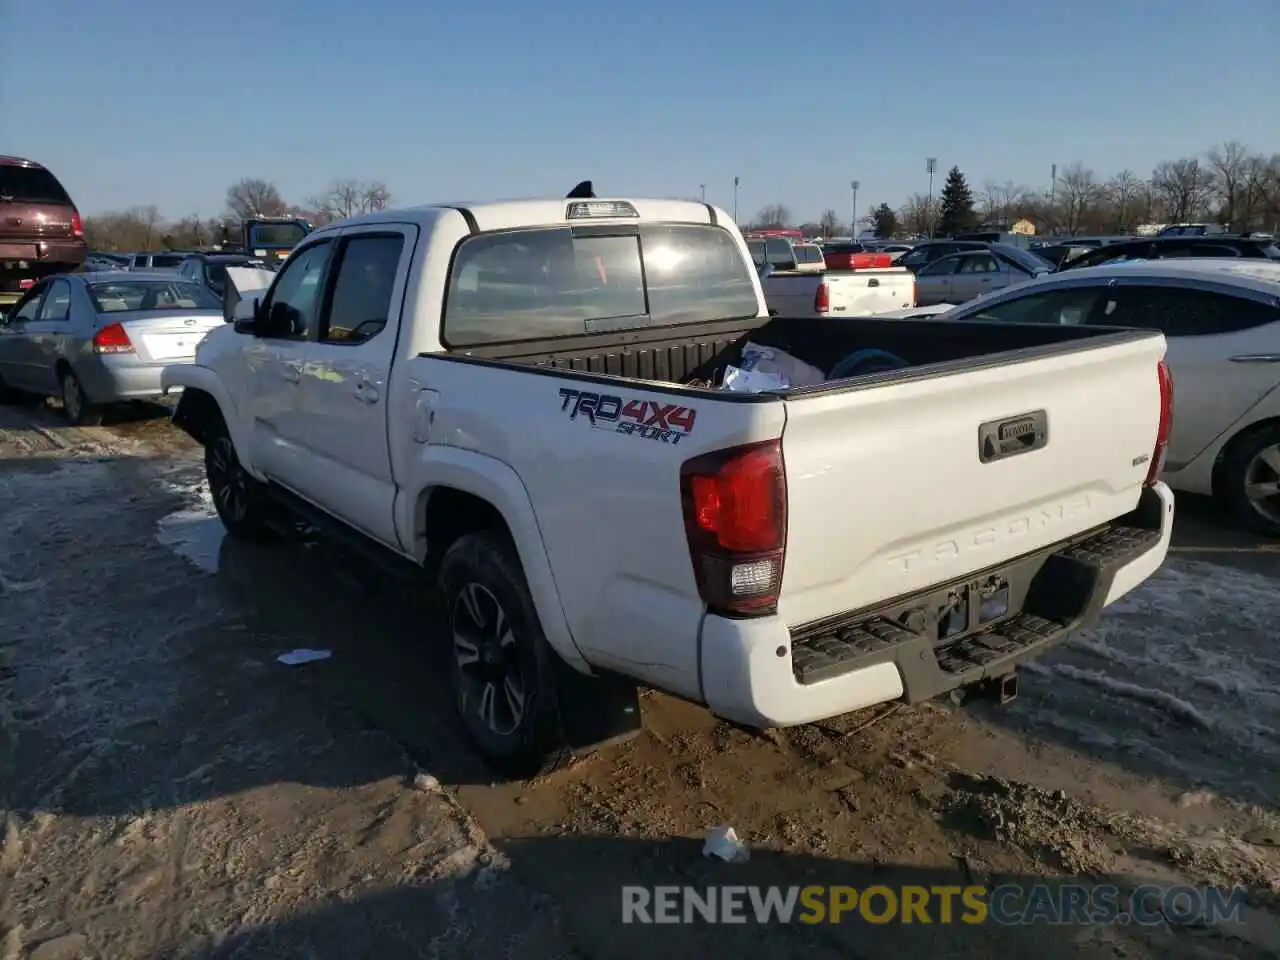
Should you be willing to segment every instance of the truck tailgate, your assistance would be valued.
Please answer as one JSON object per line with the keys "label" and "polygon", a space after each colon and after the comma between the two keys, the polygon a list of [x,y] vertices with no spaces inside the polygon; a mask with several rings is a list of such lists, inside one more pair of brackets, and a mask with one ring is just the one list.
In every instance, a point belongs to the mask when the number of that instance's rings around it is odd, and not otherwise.
{"label": "truck tailgate", "polygon": [[916,290],[914,274],[902,268],[825,274],[829,287],[829,312],[834,315],[851,316],[875,314],[885,311],[914,307],[916,302]]}
{"label": "truck tailgate", "polygon": [[1158,365],[1166,347],[1162,335],[1136,339],[1077,342],[1005,363],[986,357],[965,368],[949,364],[930,377],[926,367],[901,380],[888,375],[849,385],[851,389],[803,392],[787,397],[783,449],[788,495],[787,544],[779,613],[790,626],[865,608],[976,572],[1060,541],[1125,514],[1136,506],[1157,437],[1160,403]]}

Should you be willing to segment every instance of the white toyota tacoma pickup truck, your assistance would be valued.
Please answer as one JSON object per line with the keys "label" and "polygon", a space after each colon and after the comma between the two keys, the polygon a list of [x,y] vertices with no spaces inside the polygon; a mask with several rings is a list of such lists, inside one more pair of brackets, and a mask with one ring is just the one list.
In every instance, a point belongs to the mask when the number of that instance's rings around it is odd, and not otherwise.
{"label": "white toyota tacoma pickup truck", "polygon": [[[1005,700],[1015,692],[1015,666],[1087,624],[1158,569],[1167,552],[1174,507],[1170,490],[1157,480],[1170,423],[1171,391],[1160,333],[1041,324],[770,317],[745,243],[724,210],[691,201],[563,199],[431,206],[369,214],[316,230],[301,242],[266,289],[236,305],[236,318],[204,339],[193,363],[168,368],[165,386],[183,388],[174,421],[204,445],[210,492],[225,526],[234,537],[263,538],[296,514],[422,570],[438,588],[449,626],[442,636],[463,720],[480,748],[500,769],[519,776],[550,767],[574,749],[631,735],[640,728],[639,683],[701,703],[726,720],[757,727],[803,724],[899,698],[913,703],[963,687],[983,687]],[[718,388],[747,343],[783,350],[831,377],[825,382],[755,394]]]}

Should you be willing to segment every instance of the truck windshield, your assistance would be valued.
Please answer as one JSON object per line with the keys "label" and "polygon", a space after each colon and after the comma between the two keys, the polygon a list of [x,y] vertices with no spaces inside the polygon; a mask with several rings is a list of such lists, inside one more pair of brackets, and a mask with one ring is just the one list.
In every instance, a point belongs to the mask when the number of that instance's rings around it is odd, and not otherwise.
{"label": "truck windshield", "polygon": [[760,309],[750,269],[733,238],[724,228],[706,225],[648,224],[640,226],[639,235],[574,235],[569,227],[541,228],[479,235],[464,241],[455,256],[447,291],[441,340],[451,347],[557,338],[622,329],[755,317]]}
{"label": "truck windshield", "polygon": [[295,246],[307,235],[308,231],[303,225],[295,223],[271,223],[269,224],[253,224],[250,229],[250,246],[256,248],[291,248]]}

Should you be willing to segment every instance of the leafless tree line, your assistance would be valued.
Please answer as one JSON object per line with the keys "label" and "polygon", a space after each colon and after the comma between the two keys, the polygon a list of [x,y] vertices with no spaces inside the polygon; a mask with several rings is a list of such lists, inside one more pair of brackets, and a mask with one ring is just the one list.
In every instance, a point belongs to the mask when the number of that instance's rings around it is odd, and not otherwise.
{"label": "leafless tree line", "polygon": [[[1124,234],[1143,224],[1199,222],[1216,222],[1233,231],[1275,230],[1280,221],[1280,153],[1268,155],[1253,152],[1242,143],[1232,141],[1213,148],[1201,157],[1188,157],[1159,163],[1145,180],[1128,169],[1105,179],[1079,161],[1061,170],[1049,189],[1037,190],[1010,182],[987,181],[976,194],[978,201],[977,217],[985,222],[1009,224],[1022,219],[1030,220],[1041,234],[1061,235]],[[931,210],[928,196],[917,192],[900,208],[898,218],[905,231],[924,234],[937,219],[939,199],[935,194]]]}
{"label": "leafless tree line", "polygon": [[225,196],[226,213],[221,217],[203,218],[193,215],[169,221],[154,205],[133,207],[127,210],[106,212],[85,219],[86,236],[91,249],[111,251],[137,251],[196,248],[218,243],[225,225],[234,233],[235,225],[254,216],[298,216],[318,226],[361,213],[385,209],[391,203],[391,195],[385,183],[376,180],[364,181],[350,178],[336,179],[320,195],[305,198],[301,204],[287,203],[272,180],[245,178],[228,187]]}
{"label": "leafless tree line", "polygon": [[[1159,163],[1145,179],[1126,169],[1104,179],[1079,161],[1060,171],[1049,189],[1035,189],[1009,181],[986,181],[980,190],[974,190],[977,201],[975,220],[1009,225],[1021,219],[1031,220],[1041,235],[1124,234],[1145,223],[1217,222],[1235,231],[1280,229],[1280,153],[1269,155],[1252,151],[1239,141],[1220,144],[1201,157],[1190,157]],[[760,226],[796,225],[813,235],[836,236],[850,232],[833,209],[825,211],[817,221],[798,223],[784,204],[771,204],[758,211],[753,223]],[[941,205],[940,190],[931,199],[924,193],[913,194],[896,212],[900,230],[908,234],[924,234],[938,221]],[[858,230],[871,226],[870,214],[857,225]]]}

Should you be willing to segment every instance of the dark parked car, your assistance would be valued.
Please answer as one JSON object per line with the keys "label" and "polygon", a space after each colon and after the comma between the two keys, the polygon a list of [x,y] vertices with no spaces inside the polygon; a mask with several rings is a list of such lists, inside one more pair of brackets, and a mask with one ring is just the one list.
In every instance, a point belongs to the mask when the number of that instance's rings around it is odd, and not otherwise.
{"label": "dark parked car", "polygon": [[1067,260],[1059,269],[1066,270],[1132,260],[1148,260],[1178,258],[1243,258],[1280,260],[1280,248],[1272,240],[1231,236],[1216,235],[1197,237],[1176,236],[1151,238],[1111,244]]}
{"label": "dark parked car", "polygon": [[11,302],[45,276],[77,269],[85,262],[87,248],[81,216],[71,198],[53,173],[36,162],[12,156],[0,156],[0,303]]}
{"label": "dark parked car", "polygon": [[230,253],[205,253],[188,255],[177,268],[180,275],[207,288],[220,299],[224,297],[228,267],[248,267],[275,270],[278,264],[244,254]]}

